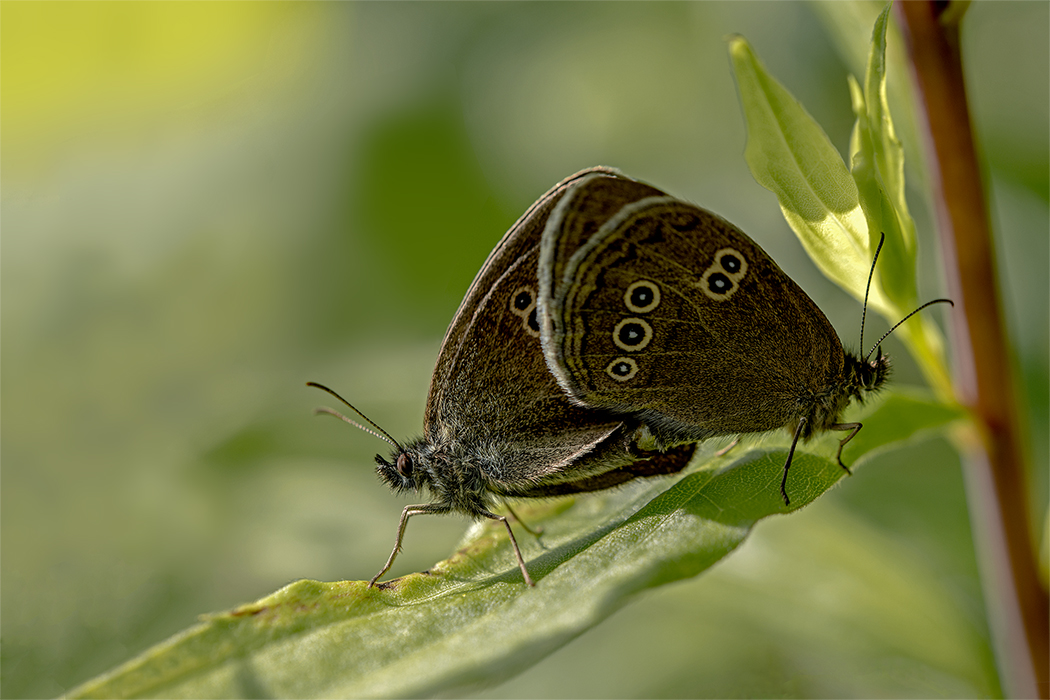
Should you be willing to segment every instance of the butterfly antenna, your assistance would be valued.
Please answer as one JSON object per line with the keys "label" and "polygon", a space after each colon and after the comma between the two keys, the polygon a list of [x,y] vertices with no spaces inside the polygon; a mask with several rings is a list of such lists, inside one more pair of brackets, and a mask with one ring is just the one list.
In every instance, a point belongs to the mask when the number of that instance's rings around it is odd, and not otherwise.
{"label": "butterfly antenna", "polygon": [[954,307],[954,302],[946,298],[940,298],[925,303],[910,313],[898,322],[885,333],[873,347],[871,351],[865,356],[865,362],[877,348],[881,346],[882,341],[907,320],[924,309],[934,304],[941,303],[947,303]]}
{"label": "butterfly antenna", "polygon": [[860,339],[859,348],[862,350],[864,344],[863,339],[869,295],[875,269],[876,263],[884,243],[885,236],[884,232],[880,234],[880,240],[873,257],[865,292],[864,302],[862,308],[862,316],[860,332]]}
{"label": "butterfly antenna", "polygon": [[400,444],[395,440],[385,431],[335,391],[321,384],[312,381],[305,384],[320,389],[330,394],[346,405],[368,423],[374,430],[367,427],[330,408],[322,407],[315,409],[315,414],[320,414],[322,413],[332,415],[364,431],[389,443],[399,450],[403,450]]}

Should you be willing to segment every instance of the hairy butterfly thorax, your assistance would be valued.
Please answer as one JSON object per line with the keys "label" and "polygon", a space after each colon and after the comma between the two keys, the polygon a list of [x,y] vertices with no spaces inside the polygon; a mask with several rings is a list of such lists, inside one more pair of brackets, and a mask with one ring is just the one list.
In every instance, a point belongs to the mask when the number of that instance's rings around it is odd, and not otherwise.
{"label": "hairy butterfly thorax", "polygon": [[611,488],[638,479],[680,472],[690,461],[697,442],[711,437],[786,429],[793,435],[779,490],[788,505],[787,477],[797,443],[826,431],[849,431],[840,442],[836,461],[846,470],[841,451],[862,425],[841,420],[852,399],[861,402],[885,383],[890,366],[878,343],[864,358],[845,352],[831,324],[810,297],[747,235],[719,216],[606,168],[593,168],[565,179],[540,198],[504,235],[478,273],[445,334],[427,398],[423,437],[403,446],[351,406],[371,427],[365,427],[331,409],[322,409],[387,441],[394,447],[389,459],[376,455],[378,476],[396,491],[429,491],[432,501],[403,509],[392,554],[369,587],[388,571],[400,549],[407,521],[414,515],[454,512],[503,523],[525,583],[534,585],[507,517],[492,512],[504,498],[539,498]]}
{"label": "hairy butterfly thorax", "polygon": [[842,375],[818,392],[811,392],[800,397],[797,419],[784,426],[792,433],[797,427],[798,421],[805,419],[805,425],[800,437],[805,440],[840,423],[842,414],[854,399],[860,405],[872,394],[878,391],[887,380],[890,366],[888,357],[881,355],[875,360],[867,360],[845,352]]}

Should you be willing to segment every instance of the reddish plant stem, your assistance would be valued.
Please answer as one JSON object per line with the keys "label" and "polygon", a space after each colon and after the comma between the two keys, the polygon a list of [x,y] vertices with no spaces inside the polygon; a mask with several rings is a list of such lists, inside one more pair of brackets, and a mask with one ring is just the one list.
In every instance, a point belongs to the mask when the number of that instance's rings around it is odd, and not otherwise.
{"label": "reddish plant stem", "polygon": [[1048,697],[1050,656],[1050,605],[1037,573],[1036,556],[1028,508],[1021,427],[1008,342],[1002,316],[992,236],[968,110],[960,50],[959,17],[941,13],[951,4],[926,0],[906,0],[896,4],[926,120],[926,144],[942,250],[950,294],[957,304],[952,317],[952,342],[956,391],[960,401],[972,410],[978,428],[963,445],[971,518],[999,669],[1006,692],[1013,697]]}

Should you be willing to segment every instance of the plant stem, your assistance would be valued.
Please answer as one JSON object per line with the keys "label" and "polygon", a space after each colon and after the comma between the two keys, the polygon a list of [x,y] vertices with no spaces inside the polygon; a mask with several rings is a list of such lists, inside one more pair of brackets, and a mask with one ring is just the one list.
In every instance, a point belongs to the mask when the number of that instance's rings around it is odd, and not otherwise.
{"label": "plant stem", "polygon": [[1050,609],[1046,592],[1039,581],[1026,490],[1021,421],[995,269],[995,253],[967,104],[960,50],[959,18],[955,4],[924,0],[898,2],[897,8],[925,116],[926,144],[940,237],[950,294],[956,304],[952,327],[955,385],[959,400],[972,410],[976,428],[962,440],[972,524],[999,669],[1006,692],[1013,697],[1049,697],[1048,669],[1050,654]]}

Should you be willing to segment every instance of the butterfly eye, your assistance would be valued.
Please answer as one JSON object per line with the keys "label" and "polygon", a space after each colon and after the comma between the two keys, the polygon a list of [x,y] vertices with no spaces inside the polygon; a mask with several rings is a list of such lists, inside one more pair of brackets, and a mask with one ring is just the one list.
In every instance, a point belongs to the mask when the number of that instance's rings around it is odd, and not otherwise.
{"label": "butterfly eye", "polygon": [[397,459],[396,467],[399,474],[403,477],[407,478],[411,477],[413,470],[413,463],[411,457],[406,453],[401,453]]}

